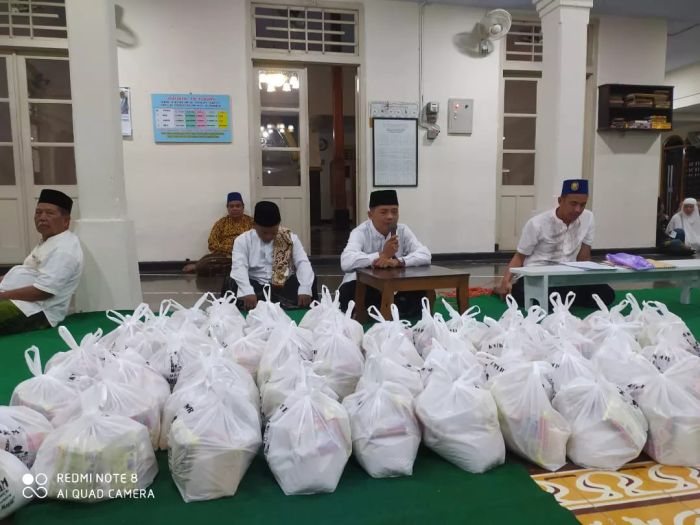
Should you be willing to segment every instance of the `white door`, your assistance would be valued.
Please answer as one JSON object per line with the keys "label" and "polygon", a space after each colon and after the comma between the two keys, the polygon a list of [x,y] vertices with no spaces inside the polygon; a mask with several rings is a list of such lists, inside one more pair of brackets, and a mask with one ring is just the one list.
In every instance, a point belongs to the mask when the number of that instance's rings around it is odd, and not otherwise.
{"label": "white door", "polygon": [[[0,141],[0,249],[0,262],[10,264],[22,261],[30,249],[40,238],[34,227],[33,214],[41,190],[45,188],[59,189],[77,200],[77,185],[74,156],[71,96],[68,59],[64,57],[30,56],[12,54],[1,57],[7,75],[0,71],[0,80],[7,78],[7,91],[0,90],[0,127],[3,131]],[[77,202],[72,213],[73,220],[78,217]]]}
{"label": "white door", "polygon": [[501,177],[499,183],[499,222],[498,242],[500,250],[514,250],[517,245],[523,226],[532,215],[535,208],[535,189],[534,185],[535,165],[535,139],[538,78],[522,76],[523,72],[516,76],[508,76],[505,71],[503,80],[504,106],[502,129],[503,135],[501,166]]}
{"label": "white door", "polygon": [[254,77],[258,82],[254,136],[258,137],[255,148],[255,195],[256,201],[267,200],[277,203],[282,214],[282,224],[296,233],[308,253],[310,246],[310,215],[308,161],[308,119],[306,70],[301,68],[271,68],[255,67]]}

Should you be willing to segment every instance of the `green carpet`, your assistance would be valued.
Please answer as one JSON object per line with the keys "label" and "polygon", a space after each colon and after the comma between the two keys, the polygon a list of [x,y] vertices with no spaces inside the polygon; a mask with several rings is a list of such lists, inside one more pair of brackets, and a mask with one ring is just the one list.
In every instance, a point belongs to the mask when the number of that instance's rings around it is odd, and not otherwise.
{"label": "green carpet", "polygon": [[[289,523],[349,525],[426,523],[433,524],[554,524],[578,523],[573,514],[558,505],[553,497],[540,490],[530,478],[526,469],[520,462],[509,459],[503,466],[481,475],[467,474],[423,447],[416,461],[412,478],[373,479],[351,458],[335,493],[309,496],[285,496],[275,481],[262,456],[258,456],[244,478],[235,496],[212,501],[186,504],[182,500],[169,474],[166,453],[158,453],[160,472],[152,487],[156,498],[152,500],[123,500],[86,504],[44,500],[21,509],[13,518],[14,524],[57,523],[111,524],[142,523],[192,524],[224,520],[243,525]],[[54,353],[66,347],[53,329],[27,334],[0,338],[0,351],[3,356],[0,377],[0,403],[8,403],[14,386],[29,375],[23,357],[23,350],[32,344],[39,346],[44,362]],[[679,290],[666,288],[635,291],[637,298],[662,300],[675,312],[684,318],[695,334],[700,333],[700,306],[678,304]],[[101,313],[72,315],[65,323],[77,339],[99,327],[108,330],[114,326]],[[504,304],[494,297],[478,297],[470,302],[480,306],[484,314],[497,318],[504,310]],[[292,312],[292,318],[299,319],[302,312]],[[700,296],[694,296],[695,305],[700,301]],[[576,314],[585,315],[588,311],[580,310]]]}

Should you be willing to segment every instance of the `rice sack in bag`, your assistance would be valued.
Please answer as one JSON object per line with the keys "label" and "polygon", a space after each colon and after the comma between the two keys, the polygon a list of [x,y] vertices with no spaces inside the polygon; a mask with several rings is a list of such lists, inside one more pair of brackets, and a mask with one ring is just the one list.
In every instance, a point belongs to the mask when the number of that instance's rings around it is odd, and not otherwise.
{"label": "rice sack in bag", "polygon": [[46,437],[53,429],[52,424],[41,414],[25,406],[0,406],[0,449],[13,454],[29,468],[33,465],[38,450]]}
{"label": "rice sack in bag", "polygon": [[215,388],[196,406],[181,409],[171,427],[168,439],[169,445],[168,462],[173,479],[185,502],[208,500],[234,495],[242,479],[261,445],[262,441],[257,411],[245,399],[228,396]]}
{"label": "rice sack in bag", "polygon": [[342,402],[348,413],[350,420],[353,453],[366,472],[376,478],[403,476],[411,476],[421,437],[421,431],[414,413],[412,394],[404,387],[396,383],[384,382],[367,385],[367,389],[359,391],[345,398]]}
{"label": "rice sack in bag", "polygon": [[639,456],[647,440],[647,423],[641,411],[631,399],[626,397],[613,385],[604,380],[579,379],[566,384],[557,394],[552,402],[553,407],[568,421],[571,427],[571,434],[567,446],[567,454],[571,461],[584,468],[592,468],[616,470]]}
{"label": "rice sack in bag", "polygon": [[35,345],[25,351],[25,358],[28,367],[33,377],[18,384],[15,388],[11,397],[10,406],[26,406],[42,414],[51,422],[57,413],[78,398],[78,391],[75,385],[69,384],[50,374],[42,373],[42,368],[39,350]]}
{"label": "rice sack in bag", "polygon": [[269,466],[278,483],[286,495],[322,493],[335,491],[352,449],[351,432],[347,411],[338,402],[322,392],[302,386],[287,398],[284,404],[279,407],[266,426],[264,440],[264,453]]}
{"label": "rice sack in bag", "polygon": [[[0,449],[0,520],[3,520],[31,501],[33,493],[35,489],[32,477],[26,465],[12,454]],[[30,479],[31,483],[24,483]],[[43,491],[39,494],[44,495]]]}
{"label": "rice sack in bag", "polygon": [[336,393],[341,400],[355,391],[356,384],[361,376],[364,368],[364,359],[360,347],[343,333],[341,326],[341,321],[336,318],[322,321],[315,332],[315,347],[313,353],[313,368],[316,373],[326,378],[329,385]]}
{"label": "rice sack in bag", "polygon": [[[54,419],[54,425],[58,427],[80,418],[84,413],[85,408],[94,404],[101,413],[126,417],[143,424],[148,430],[153,447],[157,449],[160,435],[160,425],[161,409],[158,400],[141,389],[125,383],[121,383],[103,374],[100,381],[80,394],[79,398],[58,413]],[[86,400],[94,400],[87,403]]]}
{"label": "rice sack in bag", "polygon": [[306,360],[310,360],[313,355],[314,342],[312,333],[306,329],[299,328],[292,320],[285,324],[279,324],[271,331],[264,351],[259,364],[257,378],[258,385],[264,384],[268,379],[273,370],[277,368],[292,357],[296,357]]}
{"label": "rice sack in bag", "polygon": [[84,414],[77,419],[55,429],[45,440],[38,452],[32,471],[36,475],[43,473],[47,478],[48,497],[81,502],[90,502],[123,497],[131,492],[145,490],[151,485],[158,471],[158,467],[147,429],[144,425],[126,417],[101,413],[97,405],[102,400],[84,396]]}
{"label": "rice sack in bag", "polygon": [[507,447],[517,454],[550,471],[559,470],[566,462],[566,447],[571,431],[570,425],[552,406],[534,364],[522,364],[510,368],[494,378],[491,392],[498,408],[498,412],[501,429]]}
{"label": "rice sack in bag", "polygon": [[681,466],[700,467],[700,400],[691,394],[687,386],[677,382],[679,378],[658,372],[647,377],[644,387],[635,391],[634,395],[649,424],[649,432],[645,452],[658,463]]}
{"label": "rice sack in bag", "polygon": [[423,392],[415,400],[416,414],[423,427],[423,438],[426,446],[455,465],[471,473],[481,473],[504,463],[505,459],[505,444],[499,427],[497,407],[489,391],[479,386],[482,380],[482,368],[477,366],[462,374],[455,380],[441,372],[435,373]]}

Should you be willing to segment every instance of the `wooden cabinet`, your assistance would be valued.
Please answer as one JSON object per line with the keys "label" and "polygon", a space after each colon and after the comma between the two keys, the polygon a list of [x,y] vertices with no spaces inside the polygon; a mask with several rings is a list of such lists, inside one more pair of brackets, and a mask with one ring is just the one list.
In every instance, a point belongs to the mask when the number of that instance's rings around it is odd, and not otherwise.
{"label": "wooden cabinet", "polygon": [[598,131],[606,131],[610,130],[642,132],[653,132],[668,131],[672,129],[673,94],[673,86],[630,85],[626,84],[604,84],[599,87],[598,120]]}

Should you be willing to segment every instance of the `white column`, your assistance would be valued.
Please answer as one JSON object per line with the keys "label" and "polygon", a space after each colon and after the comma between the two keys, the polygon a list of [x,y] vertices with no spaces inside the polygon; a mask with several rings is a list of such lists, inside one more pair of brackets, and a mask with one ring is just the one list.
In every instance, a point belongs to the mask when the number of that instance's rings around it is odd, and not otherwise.
{"label": "white column", "polygon": [[536,155],[535,180],[536,210],[543,211],[556,205],[556,197],[560,194],[562,180],[581,177],[583,167],[584,117],[586,77],[587,29],[589,12],[594,0],[533,0],[542,21],[543,45],[543,72],[538,91],[538,107],[536,131]]}
{"label": "white column", "polygon": [[119,102],[115,12],[114,0],[67,0],[66,4],[76,163],[80,213],[80,219],[76,221],[76,232],[82,242],[85,258],[85,267],[82,280],[76,295],[76,307],[78,311],[133,308],[142,301],[133,223],[127,218]]}

